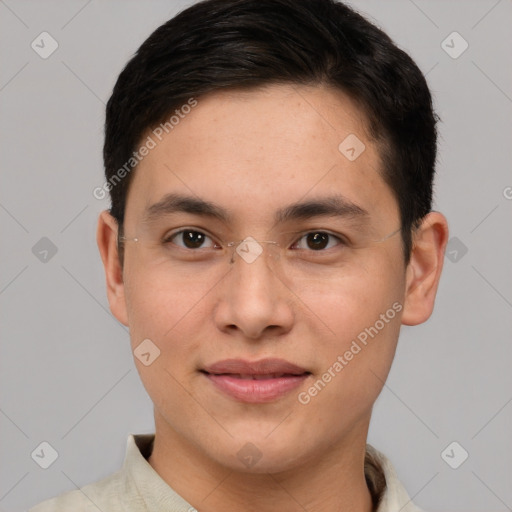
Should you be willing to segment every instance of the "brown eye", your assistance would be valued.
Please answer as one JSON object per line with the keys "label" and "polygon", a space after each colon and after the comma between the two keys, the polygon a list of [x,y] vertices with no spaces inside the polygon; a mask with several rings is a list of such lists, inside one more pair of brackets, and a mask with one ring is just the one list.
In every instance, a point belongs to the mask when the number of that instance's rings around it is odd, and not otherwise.
{"label": "brown eye", "polygon": [[303,249],[315,251],[320,251],[324,249],[334,247],[332,246],[338,245],[342,242],[340,238],[332,234],[325,232],[318,231],[316,232],[310,232],[301,237],[297,243],[295,244],[298,249]]}
{"label": "brown eye", "polygon": [[314,249],[323,249],[327,246],[329,239],[329,235],[325,233],[311,233],[307,235],[307,244],[309,248]]}
{"label": "brown eye", "polygon": [[[207,235],[201,232],[196,230],[182,230],[173,234],[166,239],[165,242],[171,242],[180,247],[187,249],[196,249],[213,247],[215,245],[212,239]],[[206,246],[203,245],[208,241],[210,241]]]}

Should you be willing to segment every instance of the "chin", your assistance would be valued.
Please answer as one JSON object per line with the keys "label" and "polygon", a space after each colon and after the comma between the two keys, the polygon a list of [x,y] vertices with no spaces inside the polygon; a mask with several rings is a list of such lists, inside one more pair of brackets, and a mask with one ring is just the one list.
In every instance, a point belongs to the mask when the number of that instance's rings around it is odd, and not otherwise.
{"label": "chin", "polygon": [[303,464],[308,458],[307,449],[301,439],[295,439],[284,430],[278,436],[276,432],[267,435],[273,429],[266,429],[250,435],[250,429],[242,436],[237,436],[228,443],[219,443],[217,451],[209,455],[217,462],[233,471],[253,474],[278,473],[290,470],[299,465]]}

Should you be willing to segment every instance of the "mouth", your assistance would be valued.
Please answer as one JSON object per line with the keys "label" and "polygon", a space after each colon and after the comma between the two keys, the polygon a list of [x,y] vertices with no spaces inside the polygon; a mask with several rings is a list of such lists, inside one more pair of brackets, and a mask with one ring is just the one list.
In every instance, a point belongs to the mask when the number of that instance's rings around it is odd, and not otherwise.
{"label": "mouth", "polygon": [[204,372],[209,375],[220,376],[227,376],[244,380],[267,380],[272,379],[283,378],[296,377],[301,375],[280,373],[266,374],[234,374],[230,373],[218,374],[209,374],[208,372]]}
{"label": "mouth", "polygon": [[275,401],[285,396],[302,384],[311,374],[308,370],[282,359],[268,359],[252,362],[239,359],[231,359],[217,362],[200,370],[214,386],[218,390],[232,399],[242,402],[251,403],[266,403]]}

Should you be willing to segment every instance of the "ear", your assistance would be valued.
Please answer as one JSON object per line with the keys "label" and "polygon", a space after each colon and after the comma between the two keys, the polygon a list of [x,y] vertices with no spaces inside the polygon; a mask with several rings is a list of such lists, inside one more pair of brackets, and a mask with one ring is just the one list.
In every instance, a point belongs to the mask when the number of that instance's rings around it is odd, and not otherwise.
{"label": "ear", "polygon": [[119,259],[117,242],[118,232],[118,225],[116,219],[106,210],[100,214],[98,221],[97,234],[97,242],[106,274],[106,279],[107,295],[111,311],[116,318],[124,325],[128,325],[127,312],[124,289],[123,272]]}
{"label": "ear", "polygon": [[424,322],[431,316],[433,309],[444,260],[444,253],[448,238],[448,227],[446,218],[440,212],[430,212],[424,219],[413,235],[413,240],[411,257],[406,270],[406,285],[404,310],[401,322],[405,325],[417,325]]}

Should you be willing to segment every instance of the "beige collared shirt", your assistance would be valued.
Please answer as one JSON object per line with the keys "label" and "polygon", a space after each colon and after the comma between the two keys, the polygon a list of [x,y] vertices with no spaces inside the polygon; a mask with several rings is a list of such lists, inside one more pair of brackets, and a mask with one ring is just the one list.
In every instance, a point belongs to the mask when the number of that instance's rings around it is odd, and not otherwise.
{"label": "beige collared shirt", "polygon": [[[196,512],[196,510],[171,488],[158,474],[147,461],[152,449],[154,434],[149,435],[132,435],[128,437],[125,459],[122,468],[117,472],[99,481],[42,502],[29,510],[29,512]],[[389,460],[382,454],[367,444],[365,472],[371,491],[381,496],[377,512],[421,512],[411,501],[399,480]]]}

